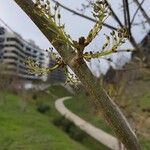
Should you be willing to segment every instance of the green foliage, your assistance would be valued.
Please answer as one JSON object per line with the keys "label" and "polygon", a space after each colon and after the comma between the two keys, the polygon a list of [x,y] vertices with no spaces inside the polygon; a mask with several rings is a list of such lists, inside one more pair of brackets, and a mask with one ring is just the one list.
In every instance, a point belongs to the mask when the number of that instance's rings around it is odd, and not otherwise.
{"label": "green foliage", "polygon": [[57,118],[55,121],[54,119],[54,124],[59,127],[60,127],[66,132],[70,135],[69,136],[77,141],[82,142],[85,137],[86,139],[86,134],[81,130],[78,128],[71,122],[63,117],[61,117]]}
{"label": "green foliage", "polygon": [[40,104],[37,106],[37,110],[41,113],[45,113],[50,110],[50,106],[46,104]]}

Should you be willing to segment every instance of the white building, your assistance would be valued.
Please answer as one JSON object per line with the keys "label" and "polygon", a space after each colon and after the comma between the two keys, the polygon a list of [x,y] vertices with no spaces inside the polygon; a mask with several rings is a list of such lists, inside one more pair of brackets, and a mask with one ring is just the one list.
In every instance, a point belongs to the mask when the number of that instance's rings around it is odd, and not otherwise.
{"label": "white building", "polygon": [[26,59],[30,58],[39,63],[41,67],[44,66],[46,67],[47,66],[49,62],[46,51],[42,50],[32,41],[26,42],[21,36],[16,33],[9,32],[8,30],[2,27],[0,27],[0,63],[6,64],[7,66],[7,72],[13,74],[14,74],[26,80],[37,80],[42,79],[45,77],[43,76],[37,75],[29,73],[29,72],[26,67],[25,64]]}

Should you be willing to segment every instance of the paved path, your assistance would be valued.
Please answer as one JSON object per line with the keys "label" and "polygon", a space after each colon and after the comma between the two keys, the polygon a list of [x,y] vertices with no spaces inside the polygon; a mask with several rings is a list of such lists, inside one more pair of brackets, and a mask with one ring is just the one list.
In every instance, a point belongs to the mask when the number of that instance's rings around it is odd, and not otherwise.
{"label": "paved path", "polygon": [[123,149],[118,145],[120,145],[117,139],[113,136],[96,127],[84,120],[79,117],[66,108],[63,103],[64,101],[71,98],[72,97],[64,97],[62,98],[61,98],[57,100],[56,99],[55,105],[56,109],[64,116],[69,120],[71,121],[82,130],[84,131],[89,135],[95,139],[109,148],[113,150],[118,150]]}

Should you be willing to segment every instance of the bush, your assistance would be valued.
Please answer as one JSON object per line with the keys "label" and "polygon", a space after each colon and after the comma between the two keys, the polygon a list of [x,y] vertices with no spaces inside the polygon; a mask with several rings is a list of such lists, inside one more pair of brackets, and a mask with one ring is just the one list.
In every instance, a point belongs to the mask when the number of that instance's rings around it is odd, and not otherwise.
{"label": "bush", "polygon": [[70,127],[69,132],[70,137],[77,141],[82,142],[86,136],[86,135],[82,130],[78,128],[73,124],[74,125]]}
{"label": "bush", "polygon": [[71,126],[75,125],[64,117],[60,117],[58,118],[53,121],[54,125],[55,125],[62,128],[65,132],[69,133],[69,128],[70,130]]}
{"label": "bush", "polygon": [[54,125],[58,126],[58,127],[62,128],[62,130],[69,134],[70,137],[77,141],[82,142],[86,136],[86,134],[81,130],[74,125],[74,123],[73,123],[64,117],[60,117],[54,120],[53,121]]}
{"label": "bush", "polygon": [[35,93],[32,97],[33,100],[36,100],[37,99],[37,95]]}
{"label": "bush", "polygon": [[50,106],[46,104],[39,104],[37,108],[37,112],[38,111],[41,113],[45,113],[50,110]]}

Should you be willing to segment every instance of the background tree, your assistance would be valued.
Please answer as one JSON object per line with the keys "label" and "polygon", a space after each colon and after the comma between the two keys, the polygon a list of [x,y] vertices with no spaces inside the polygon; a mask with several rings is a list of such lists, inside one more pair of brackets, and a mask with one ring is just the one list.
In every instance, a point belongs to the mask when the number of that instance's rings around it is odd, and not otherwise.
{"label": "background tree", "polygon": [[[18,80],[16,76],[13,75],[8,73],[7,66],[7,64],[0,64],[0,91],[2,92],[6,92],[8,90],[16,92],[18,88],[18,85],[16,84]],[[0,100],[3,102],[5,102],[5,97],[0,95]]]}
{"label": "background tree", "polygon": [[17,86],[18,85],[14,85],[17,83],[17,77],[15,75],[9,74],[7,67],[7,64],[0,64],[0,90],[2,91],[11,90]]}
{"label": "background tree", "polygon": [[[63,26],[56,24],[56,20],[54,16],[50,10],[50,4],[48,0],[46,5],[41,3],[41,1],[37,0],[35,4],[32,0],[14,0],[26,13],[32,20],[47,38],[55,48],[58,52],[62,58],[62,60],[58,62],[57,66],[68,65],[73,71],[77,76],[84,86],[90,96],[92,101],[96,104],[97,108],[101,111],[104,117],[117,135],[118,139],[120,139],[127,149],[135,150],[139,150],[140,146],[136,136],[118,107],[107,94],[105,90],[100,86],[96,79],[92,74],[87,65],[85,61],[86,60],[88,61],[93,58],[98,58],[102,56],[116,52],[120,44],[124,42],[124,38],[128,35],[125,28],[120,29],[117,36],[114,30],[111,34],[113,44],[111,48],[106,50],[107,44],[103,46],[103,51],[96,53],[84,53],[85,47],[91,43],[91,42],[96,36],[101,29],[104,21],[107,15],[108,7],[105,1],[97,1],[94,5],[94,11],[93,13],[96,20],[97,20],[93,28],[89,33],[87,37],[83,37],[79,38],[79,41],[72,41],[63,30]],[[110,37],[106,35],[106,38],[109,42]],[[60,14],[58,14],[58,18],[60,18]]]}

